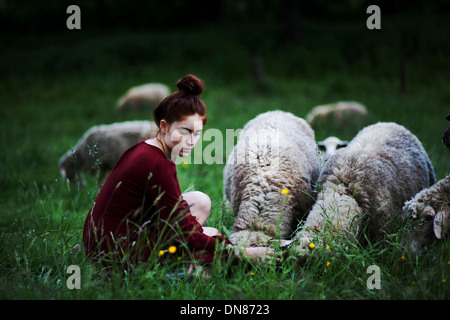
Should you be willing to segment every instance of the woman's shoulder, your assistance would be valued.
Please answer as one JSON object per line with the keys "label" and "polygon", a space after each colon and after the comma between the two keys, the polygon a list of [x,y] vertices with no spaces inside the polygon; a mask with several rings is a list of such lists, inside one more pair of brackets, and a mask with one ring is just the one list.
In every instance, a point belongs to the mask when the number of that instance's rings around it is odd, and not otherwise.
{"label": "woman's shoulder", "polygon": [[118,162],[118,164],[134,167],[134,169],[140,169],[142,170],[154,168],[157,165],[159,165],[159,162],[164,162],[165,156],[159,148],[150,145],[145,142],[145,140],[143,140],[126,150]]}
{"label": "woman's shoulder", "polygon": [[133,156],[140,157],[149,157],[152,159],[156,160],[165,159],[165,157],[162,151],[162,150],[155,146],[149,144],[144,140],[142,140],[135,145],[131,148],[129,150]]}
{"label": "woman's shoulder", "polygon": [[136,148],[134,155],[136,161],[136,165],[141,165],[145,167],[151,167],[155,169],[158,168],[164,168],[164,170],[171,171],[176,169],[175,164],[170,160],[166,158],[162,150],[158,147],[148,143],[145,140],[141,141],[135,146]]}

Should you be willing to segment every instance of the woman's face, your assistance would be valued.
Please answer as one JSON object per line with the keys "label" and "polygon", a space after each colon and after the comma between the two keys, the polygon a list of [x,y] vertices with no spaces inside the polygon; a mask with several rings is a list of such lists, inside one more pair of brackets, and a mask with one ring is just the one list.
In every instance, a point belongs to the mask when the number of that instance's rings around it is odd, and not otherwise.
{"label": "woman's face", "polygon": [[188,156],[200,138],[203,127],[203,121],[201,115],[195,114],[186,117],[184,120],[174,122],[169,125],[162,119],[160,126],[161,130],[164,135],[164,141],[166,145],[170,150],[171,155],[171,159],[176,159],[177,156],[184,157]]}

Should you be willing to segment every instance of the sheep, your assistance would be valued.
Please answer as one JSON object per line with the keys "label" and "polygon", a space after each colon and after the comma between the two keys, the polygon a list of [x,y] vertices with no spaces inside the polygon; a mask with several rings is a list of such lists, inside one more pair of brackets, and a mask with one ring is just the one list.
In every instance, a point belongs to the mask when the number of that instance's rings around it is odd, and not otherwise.
{"label": "sheep", "polygon": [[371,241],[380,239],[386,233],[392,232],[398,228],[401,223],[401,213],[404,202],[421,190],[432,185],[435,181],[434,171],[430,160],[421,143],[412,133],[402,126],[394,123],[384,123],[380,122],[362,129],[345,148],[337,150],[328,160],[325,164],[319,178],[318,183],[322,188],[315,203],[305,221],[291,241],[282,244],[287,247],[291,246],[291,253],[301,258],[306,258],[311,248],[326,245],[330,242],[339,243],[342,236],[346,236],[352,241],[359,241],[362,245],[366,240]]}
{"label": "sheep", "polygon": [[149,121],[126,121],[111,124],[107,124],[94,126],[87,131],[77,143],[75,147],[69,150],[60,158],[59,163],[60,172],[63,178],[75,183],[77,182],[83,188],[86,184],[84,177],[84,170],[94,175],[100,170],[99,181],[103,178],[106,173],[111,170],[124,152],[129,148],[141,140],[155,137],[158,131],[157,125]]}
{"label": "sheep", "polygon": [[288,238],[294,230],[298,223],[298,219],[302,219],[313,204],[313,186],[319,174],[319,159],[313,131],[304,119],[298,118],[291,113],[276,110],[261,114],[248,122],[242,130],[238,142],[229,156],[224,169],[224,202],[232,211],[235,217],[232,233],[229,238],[233,244],[247,246],[267,246],[272,239]]}
{"label": "sheep", "polygon": [[[449,232],[450,200],[450,174],[442,179],[432,186],[421,191],[410,200],[406,202],[403,208],[404,214],[404,219],[406,223],[410,223],[412,231],[404,235],[402,239],[402,243],[405,248],[410,250],[412,254],[420,255],[423,253],[426,246],[433,244]],[[442,138],[442,143],[448,148],[450,148],[450,126],[444,132]],[[450,114],[445,118],[450,122]]]}
{"label": "sheep", "polygon": [[[450,149],[450,125],[444,132],[442,136],[442,142],[446,147]],[[450,121],[450,114],[448,114],[446,118],[446,120]]]}
{"label": "sheep", "polygon": [[411,253],[419,255],[423,253],[426,246],[430,245],[441,239],[443,236],[449,232],[450,200],[450,174],[432,186],[423,190],[417,194],[410,200],[406,202],[403,209],[405,222],[411,222],[411,231],[404,234],[401,242],[403,246],[411,251]]}
{"label": "sheep", "polygon": [[307,114],[306,119],[309,124],[313,127],[319,123],[323,123],[325,119],[331,119],[336,122],[342,125],[346,125],[346,120],[349,119],[365,120],[368,114],[367,110],[365,106],[357,102],[350,102],[343,101],[335,103],[326,105],[320,105],[315,107]]}
{"label": "sheep", "polygon": [[336,137],[332,136],[330,136],[324,140],[317,143],[319,150],[323,152],[322,155],[322,163],[324,163],[331,155],[335,153],[338,149],[346,147],[348,145],[348,141],[344,141]]}
{"label": "sheep", "polygon": [[117,112],[128,110],[135,110],[145,108],[151,108],[155,106],[162,100],[169,95],[169,89],[166,85],[158,83],[150,83],[130,88],[118,101],[116,105]]}

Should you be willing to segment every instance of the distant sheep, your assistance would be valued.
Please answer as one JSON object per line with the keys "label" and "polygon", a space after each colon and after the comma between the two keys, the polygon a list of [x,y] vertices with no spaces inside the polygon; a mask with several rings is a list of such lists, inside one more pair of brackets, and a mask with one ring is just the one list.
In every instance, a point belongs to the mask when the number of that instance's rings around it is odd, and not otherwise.
{"label": "distant sheep", "polygon": [[[448,148],[450,148],[450,125],[444,132],[442,137],[442,141],[444,145]],[[450,120],[450,114],[448,114],[446,118],[449,122]]]}
{"label": "distant sheep", "polygon": [[102,179],[106,173],[111,170],[124,152],[139,141],[155,137],[158,130],[157,126],[153,122],[147,121],[127,121],[104,125],[98,125],[91,128],[83,135],[74,148],[66,152],[66,154],[60,158],[59,163],[60,171],[63,178],[75,183],[78,182],[81,186],[85,186],[84,171],[94,175],[100,170],[99,178]]}
{"label": "distant sheep", "polygon": [[367,110],[365,106],[357,102],[337,102],[337,103],[325,105],[316,106],[307,114],[306,119],[308,123],[312,126],[314,126],[325,121],[328,120],[344,125],[348,119],[361,119],[365,120],[368,114]]}
{"label": "distant sheep", "polygon": [[291,242],[293,253],[301,257],[307,257],[312,242],[315,247],[325,245],[329,240],[339,242],[338,235],[347,237],[351,240],[363,242],[367,239],[371,241],[381,238],[385,232],[389,233],[399,227],[401,220],[401,213],[404,202],[421,190],[430,186],[436,181],[430,160],[421,143],[414,135],[402,126],[394,123],[378,123],[367,127],[360,131],[347,147],[336,151],[325,164],[317,184],[323,188],[318,194],[317,200],[301,228]]}
{"label": "distant sheep", "polygon": [[336,137],[332,136],[329,137],[322,141],[317,143],[319,150],[322,151],[322,161],[323,163],[332,155],[336,152],[336,150],[346,147],[348,145],[348,141],[344,141]]}
{"label": "distant sheep", "polygon": [[406,233],[402,241],[403,245],[410,249],[412,253],[422,254],[425,247],[434,243],[445,235],[449,233],[450,226],[450,174],[442,179],[432,186],[423,190],[410,200],[406,202],[404,207],[405,217],[405,221],[412,222],[412,231]]}
{"label": "distant sheep", "polygon": [[118,101],[116,107],[119,112],[127,110],[134,110],[146,108],[150,110],[152,108],[169,95],[169,89],[166,85],[158,83],[150,83],[130,88]]}
{"label": "distant sheep", "polygon": [[248,246],[267,246],[272,239],[288,238],[298,224],[298,220],[303,218],[313,203],[313,186],[319,174],[319,162],[317,148],[314,138],[314,133],[306,121],[287,112],[279,111],[271,111],[259,115],[247,123],[242,130],[239,140],[229,157],[224,170],[224,197],[236,217],[230,239],[232,243]]}

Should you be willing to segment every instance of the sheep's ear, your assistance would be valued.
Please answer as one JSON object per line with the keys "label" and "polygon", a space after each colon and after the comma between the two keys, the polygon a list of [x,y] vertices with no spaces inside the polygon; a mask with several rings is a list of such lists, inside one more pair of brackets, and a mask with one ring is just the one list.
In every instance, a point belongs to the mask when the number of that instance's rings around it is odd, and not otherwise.
{"label": "sheep's ear", "polygon": [[271,242],[275,242],[279,243],[279,245],[281,249],[285,249],[290,248],[290,247],[293,243],[295,240],[296,239],[288,240],[280,239],[282,240],[274,240]]}
{"label": "sheep's ear", "polygon": [[321,151],[325,151],[326,149],[326,148],[323,142],[318,142],[317,145],[319,150]]}
{"label": "sheep's ear", "polygon": [[450,115],[449,113],[446,117],[446,120],[450,121]]}
{"label": "sheep's ear", "polygon": [[443,234],[442,230],[445,230],[445,225],[448,221],[449,216],[449,212],[447,209],[446,211],[442,210],[443,211],[439,211],[435,216],[434,220],[434,224],[433,228],[435,235],[438,239],[441,239]]}
{"label": "sheep's ear", "polygon": [[341,148],[347,147],[349,143],[348,141],[340,141],[342,142],[338,144],[336,149],[340,149]]}
{"label": "sheep's ear", "polygon": [[66,169],[64,168],[60,168],[60,173],[64,180],[65,179],[69,179],[67,178]]}
{"label": "sheep's ear", "polygon": [[436,215],[435,211],[434,210],[431,206],[426,206],[422,211],[422,216],[427,217],[427,216],[429,217],[433,217],[433,219]]}

